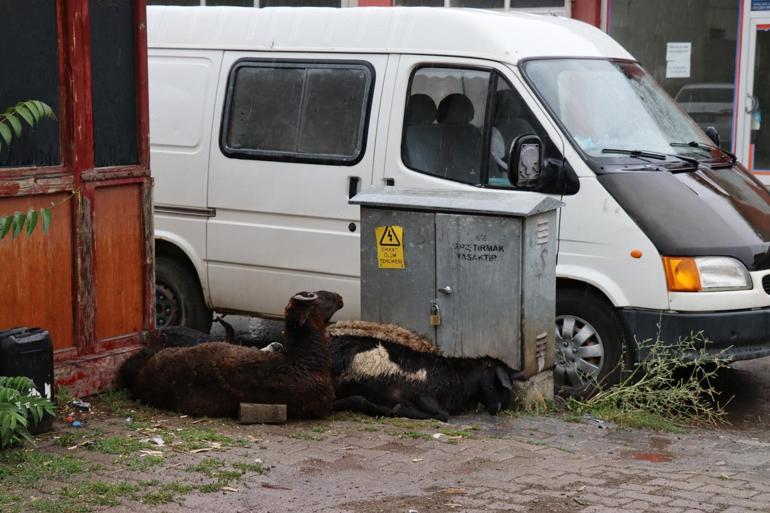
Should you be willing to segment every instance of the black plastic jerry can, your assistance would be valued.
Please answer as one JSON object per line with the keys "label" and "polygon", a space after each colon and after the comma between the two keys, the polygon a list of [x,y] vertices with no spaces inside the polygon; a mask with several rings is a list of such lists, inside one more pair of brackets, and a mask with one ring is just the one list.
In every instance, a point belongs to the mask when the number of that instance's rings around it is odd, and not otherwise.
{"label": "black plastic jerry can", "polygon": [[[53,382],[53,344],[48,331],[37,328],[14,328],[7,330],[0,330],[0,376],[24,376],[33,380],[37,391],[42,397],[52,400]],[[35,426],[30,426],[30,432],[38,433],[50,430],[53,422],[53,416],[47,415]]]}

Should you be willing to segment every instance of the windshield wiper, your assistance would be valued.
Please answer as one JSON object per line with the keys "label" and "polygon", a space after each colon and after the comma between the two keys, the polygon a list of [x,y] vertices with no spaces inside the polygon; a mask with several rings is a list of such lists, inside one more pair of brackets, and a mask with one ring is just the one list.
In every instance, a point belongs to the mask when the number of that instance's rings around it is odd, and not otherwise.
{"label": "windshield wiper", "polygon": [[628,150],[622,149],[604,148],[600,151],[604,154],[621,154],[628,155],[636,157],[648,158],[660,160],[666,160],[666,155],[658,153],[641,150]]}
{"label": "windshield wiper", "polygon": [[714,150],[714,149],[731,158],[732,163],[737,162],[737,156],[734,154],[714,145],[711,145],[697,141],[691,141],[686,143],[680,142],[673,142],[669,144],[673,147],[690,147],[702,149],[707,150]]}
{"label": "windshield wiper", "polygon": [[700,162],[696,159],[676,154],[661,153],[642,150],[631,150],[621,149],[605,148],[601,150],[604,154],[609,153],[629,155],[634,157],[655,159],[658,160],[667,160],[667,158],[671,157],[679,159],[697,168]]}

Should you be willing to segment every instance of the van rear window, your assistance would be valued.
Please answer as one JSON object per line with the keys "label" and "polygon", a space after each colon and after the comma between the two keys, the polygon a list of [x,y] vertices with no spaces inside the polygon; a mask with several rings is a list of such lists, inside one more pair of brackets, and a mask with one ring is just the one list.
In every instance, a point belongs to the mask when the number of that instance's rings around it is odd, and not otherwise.
{"label": "van rear window", "polygon": [[348,165],[356,163],[363,155],[373,79],[373,69],[364,63],[269,62],[245,60],[236,63],[230,73],[221,138],[222,151],[229,157],[274,160],[286,160]]}

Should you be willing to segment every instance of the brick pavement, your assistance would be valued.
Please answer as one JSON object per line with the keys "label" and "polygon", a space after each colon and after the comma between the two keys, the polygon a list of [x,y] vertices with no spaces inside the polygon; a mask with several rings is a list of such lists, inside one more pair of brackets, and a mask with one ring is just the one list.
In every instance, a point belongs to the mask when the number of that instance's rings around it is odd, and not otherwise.
{"label": "brick pavement", "polygon": [[[238,483],[238,491],[187,495],[180,504],[170,504],[158,509],[135,503],[104,510],[113,512],[156,511],[179,513],[188,511],[248,513],[267,512],[371,513],[380,512],[456,513],[499,512],[566,513],[719,513],[770,512],[770,434],[723,430],[703,430],[677,435],[634,430],[600,429],[593,425],[568,422],[551,417],[462,417],[454,420],[456,427],[429,422],[403,424],[343,419],[269,427],[230,425],[226,428],[260,438],[259,447],[230,449],[216,454],[219,459],[257,457],[274,466],[269,474]],[[431,437],[436,431],[473,426],[472,438]],[[327,430],[309,439],[296,435],[320,426]],[[148,477],[167,478],[168,471],[161,468]]]}

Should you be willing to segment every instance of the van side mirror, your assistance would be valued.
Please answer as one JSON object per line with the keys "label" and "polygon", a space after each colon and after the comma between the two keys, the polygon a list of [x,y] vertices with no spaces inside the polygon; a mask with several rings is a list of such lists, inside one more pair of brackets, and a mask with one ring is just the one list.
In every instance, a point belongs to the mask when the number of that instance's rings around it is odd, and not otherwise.
{"label": "van side mirror", "polygon": [[518,137],[512,142],[509,154],[508,163],[508,174],[509,180],[515,187],[530,189],[537,187],[542,173],[544,145],[539,137],[535,135],[523,135]]}
{"label": "van side mirror", "polygon": [[717,148],[721,147],[721,141],[719,133],[717,129],[713,126],[708,126],[705,130],[706,135],[708,136]]}

